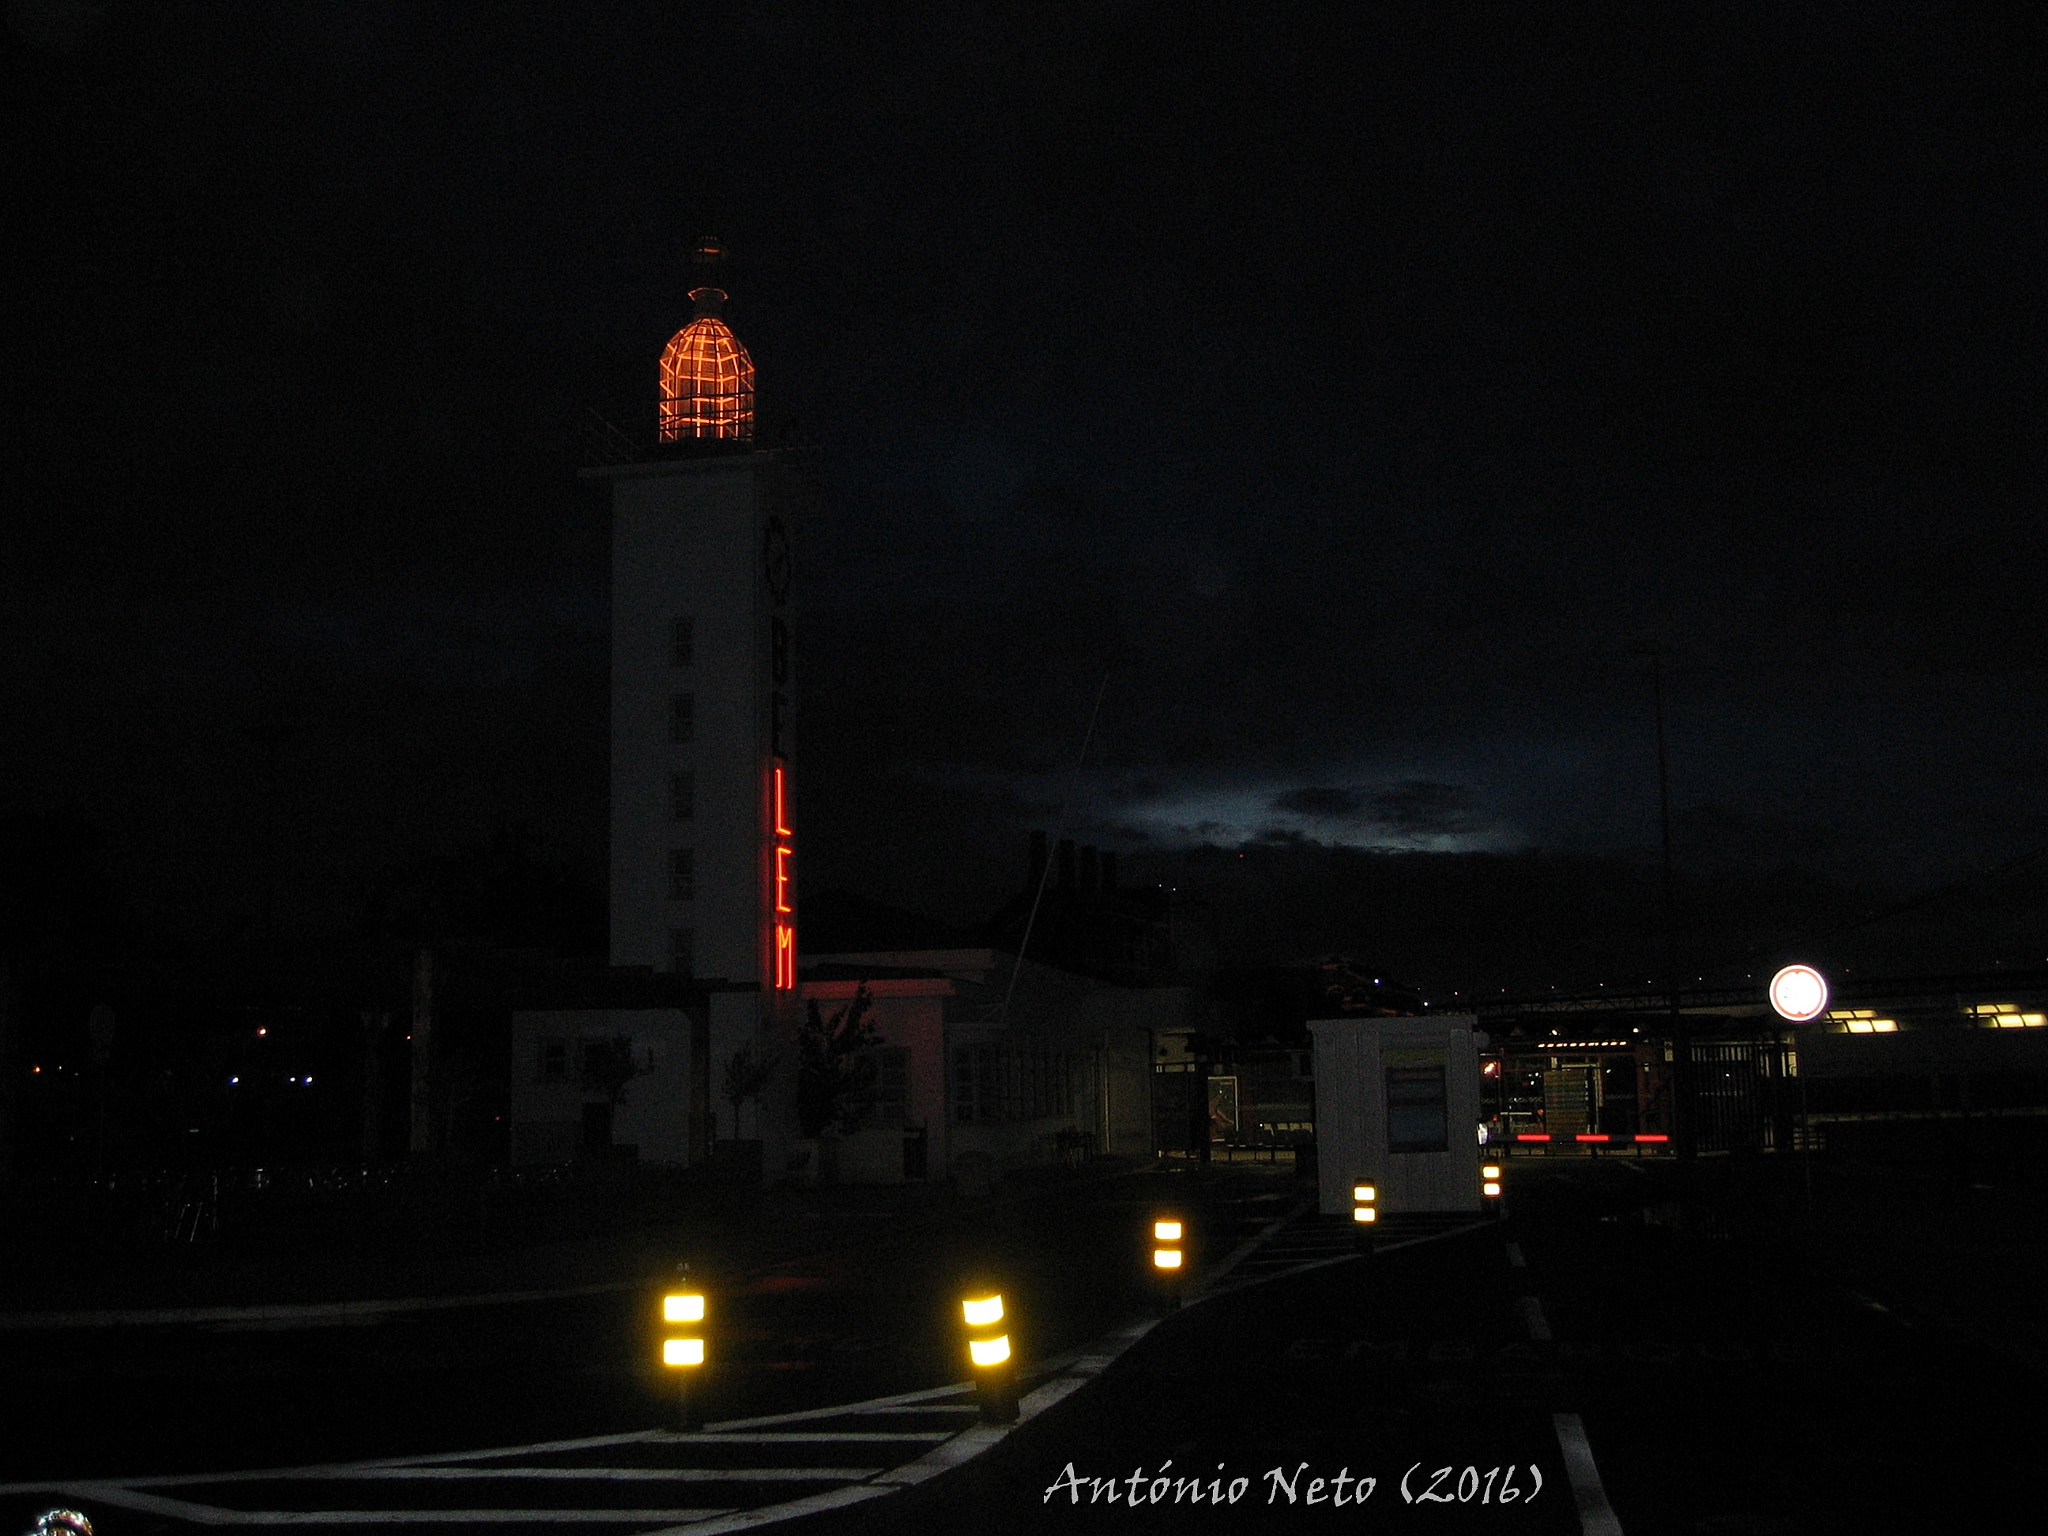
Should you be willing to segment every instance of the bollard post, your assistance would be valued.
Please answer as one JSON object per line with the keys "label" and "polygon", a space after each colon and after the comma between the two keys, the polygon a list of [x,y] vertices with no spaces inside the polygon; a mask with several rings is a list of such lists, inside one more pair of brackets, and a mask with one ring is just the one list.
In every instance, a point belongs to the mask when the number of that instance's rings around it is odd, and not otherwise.
{"label": "bollard post", "polygon": [[1015,1423],[1018,1414],[1015,1366],[1002,1295],[991,1288],[977,1288],[962,1300],[963,1319],[966,1326],[969,1362],[974,1372],[982,1421],[991,1424]]}
{"label": "bollard post", "polygon": [[1184,1222],[1178,1216],[1161,1216],[1153,1221],[1150,1271],[1159,1290],[1163,1309],[1174,1310],[1182,1306],[1187,1272]]}
{"label": "bollard post", "polygon": [[663,1336],[660,1355],[661,1366],[672,1377],[671,1416],[674,1429],[690,1433],[702,1428],[702,1375],[707,1361],[707,1298],[702,1290],[683,1283],[668,1291],[662,1299]]}
{"label": "bollard post", "polygon": [[1373,1251],[1373,1239],[1378,1216],[1376,1183],[1363,1179],[1354,1183],[1354,1200],[1353,1221],[1358,1247],[1362,1253],[1369,1254]]}

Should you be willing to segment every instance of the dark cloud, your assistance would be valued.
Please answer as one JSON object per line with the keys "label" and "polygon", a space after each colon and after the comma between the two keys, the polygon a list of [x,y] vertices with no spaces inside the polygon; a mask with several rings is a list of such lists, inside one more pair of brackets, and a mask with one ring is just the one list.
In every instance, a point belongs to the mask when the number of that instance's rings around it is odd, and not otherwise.
{"label": "dark cloud", "polygon": [[1357,820],[1366,816],[1371,809],[1372,797],[1366,790],[1326,787],[1305,787],[1277,795],[1272,802],[1272,809],[1325,820]]}
{"label": "dark cloud", "polygon": [[575,819],[602,864],[603,657],[606,513],[574,478],[584,407],[644,425],[660,346],[685,314],[679,250],[707,226],[736,248],[730,316],[760,365],[764,417],[820,444],[828,507],[800,536],[807,869],[867,894],[968,919],[1011,886],[1021,833],[1058,807],[1103,674],[1111,675],[1086,767],[1115,776],[1118,822],[1190,783],[1255,786],[1233,835],[1268,821],[1401,843],[1509,825],[1556,849],[1653,844],[1655,735],[1640,638],[1663,637],[1674,807],[1727,806],[1752,822],[1680,825],[1720,865],[1777,855],[1945,867],[2040,833],[2038,789],[2011,760],[2045,706],[2038,642],[1988,591],[2048,559],[2036,434],[2041,157],[2030,57],[1963,9],[1688,7],[1487,22],[1418,1],[1258,14],[1224,3],[1052,6],[1027,22],[953,6],[875,26],[846,9],[298,6],[293,13],[9,0],[8,24],[38,64],[20,75],[19,290],[37,296],[9,330],[3,504],[31,507],[0,566],[0,639],[31,663],[0,679],[10,794],[44,804],[104,757],[107,816],[233,848],[248,811],[200,793],[225,771],[135,753],[130,723],[160,661],[200,676],[179,714],[225,713],[249,681],[102,597],[129,582],[213,584],[180,621],[203,638],[223,612],[297,611],[356,713],[321,746],[316,722],[291,750],[340,825],[427,843],[483,782],[510,805],[573,800],[553,739],[598,764]]}
{"label": "dark cloud", "polygon": [[1412,836],[1442,836],[1466,834],[1484,829],[1489,824],[1472,792],[1456,785],[1422,780],[1411,780],[1370,796],[1371,817],[1387,828]]}

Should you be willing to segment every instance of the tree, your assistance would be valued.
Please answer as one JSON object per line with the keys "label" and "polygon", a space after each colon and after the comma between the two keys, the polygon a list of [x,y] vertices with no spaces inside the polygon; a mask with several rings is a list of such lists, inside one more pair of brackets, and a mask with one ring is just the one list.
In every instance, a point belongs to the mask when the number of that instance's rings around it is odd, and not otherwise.
{"label": "tree", "polygon": [[764,1055],[756,1051],[752,1041],[740,1045],[726,1065],[724,1080],[724,1095],[733,1106],[733,1135],[738,1139],[740,1128],[739,1107],[745,1101],[756,1100],[772,1081],[779,1066],[779,1057],[772,1053]]}
{"label": "tree", "polygon": [[581,1085],[585,1090],[604,1093],[608,1103],[615,1108],[626,1102],[626,1088],[632,1077],[638,1074],[631,1038],[622,1032],[607,1040],[585,1044]]}
{"label": "tree", "polygon": [[874,1000],[863,981],[852,999],[826,1019],[815,999],[809,1002],[799,1044],[798,1113],[801,1135],[811,1139],[829,1132],[846,1133],[857,1129],[866,1110],[859,1098],[873,1087],[878,1069],[871,1049],[881,1042],[868,1016]]}

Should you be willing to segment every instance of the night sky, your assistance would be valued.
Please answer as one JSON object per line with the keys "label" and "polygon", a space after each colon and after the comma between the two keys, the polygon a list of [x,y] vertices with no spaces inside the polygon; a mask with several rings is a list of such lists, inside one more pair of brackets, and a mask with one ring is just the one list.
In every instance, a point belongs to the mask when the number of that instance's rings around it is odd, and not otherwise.
{"label": "night sky", "polygon": [[[706,231],[731,244],[729,319],[757,361],[768,440],[816,445],[829,511],[800,544],[804,878],[965,924],[1022,883],[1027,829],[1054,826],[1098,689],[1103,700],[1068,833],[1122,851],[1127,878],[1181,882],[1227,958],[1268,961],[1345,948],[1443,988],[1644,979],[1656,948],[1564,942],[1642,918],[1660,833],[1649,646],[1663,647],[1677,871],[1702,972],[2048,844],[2042,758],[2044,26],[2036,7],[1744,3],[1579,6],[1090,4],[1073,6],[166,4],[9,0],[5,47],[12,164],[0,588],[0,810],[20,840],[90,845],[124,944],[230,940],[266,920],[301,933],[349,931],[399,872],[496,839],[598,891],[605,844],[607,524],[603,495],[577,482],[589,412],[647,436],[661,343],[688,318],[684,253]],[[1977,901],[1858,957],[1872,967],[2040,963],[2040,863]]]}

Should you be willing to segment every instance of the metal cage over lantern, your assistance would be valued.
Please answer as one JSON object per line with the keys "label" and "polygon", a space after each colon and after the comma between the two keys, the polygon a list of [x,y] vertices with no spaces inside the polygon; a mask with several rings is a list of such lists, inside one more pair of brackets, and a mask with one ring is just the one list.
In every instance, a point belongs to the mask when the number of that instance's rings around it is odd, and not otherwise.
{"label": "metal cage over lantern", "polygon": [[692,438],[746,440],[753,436],[755,372],[751,357],[718,312],[727,294],[715,287],[699,287],[690,293],[697,307],[695,317],[668,342],[661,359],[661,439],[666,442]]}

